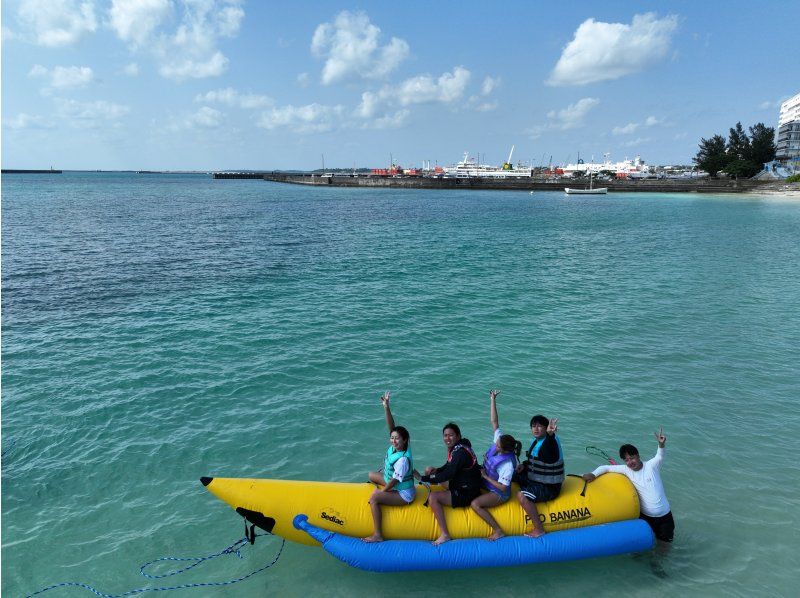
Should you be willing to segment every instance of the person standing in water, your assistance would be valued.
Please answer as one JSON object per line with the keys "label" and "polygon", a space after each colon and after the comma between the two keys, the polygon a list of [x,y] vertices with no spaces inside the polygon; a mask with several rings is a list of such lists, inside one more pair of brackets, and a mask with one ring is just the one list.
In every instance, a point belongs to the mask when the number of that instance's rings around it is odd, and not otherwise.
{"label": "person standing in water", "polygon": [[471,502],[471,507],[492,529],[492,533],[488,539],[493,541],[503,537],[504,533],[495,519],[486,508],[500,505],[509,500],[511,482],[517,463],[515,454],[516,442],[513,436],[501,433],[496,405],[496,398],[500,391],[491,390],[489,394],[490,398],[490,420],[493,430],[493,438],[491,448],[485,453],[482,475],[483,485],[489,492],[482,494]]}
{"label": "person standing in water", "polygon": [[654,434],[658,444],[656,455],[650,460],[642,462],[637,448],[630,444],[623,444],[619,450],[619,456],[625,461],[625,465],[610,465],[597,467],[593,472],[584,474],[583,479],[588,482],[594,481],[597,477],[610,472],[620,473],[626,476],[633,484],[638,494],[640,506],[640,518],[647,522],[660,542],[670,543],[673,539],[675,525],[670,506],[666,496],[660,472],[665,454],[666,437],[662,428]]}
{"label": "person standing in water", "polygon": [[430,505],[440,530],[440,535],[432,544],[439,545],[451,539],[443,510],[444,506],[459,508],[467,507],[480,494],[481,480],[481,470],[469,440],[461,437],[460,428],[454,423],[450,422],[443,427],[443,441],[448,450],[446,463],[438,468],[428,467],[420,480],[424,483],[447,484],[447,490],[431,492],[429,497]]}
{"label": "person standing in water", "polygon": [[390,393],[388,391],[381,396],[386,421],[390,434],[390,445],[387,450],[385,458],[383,471],[373,471],[369,473],[369,481],[384,487],[375,490],[371,496],[369,502],[374,524],[374,533],[370,536],[363,538],[364,542],[383,542],[381,505],[404,506],[413,502],[416,493],[413,474],[413,459],[410,446],[410,436],[408,430],[402,426],[396,426],[390,408]]}

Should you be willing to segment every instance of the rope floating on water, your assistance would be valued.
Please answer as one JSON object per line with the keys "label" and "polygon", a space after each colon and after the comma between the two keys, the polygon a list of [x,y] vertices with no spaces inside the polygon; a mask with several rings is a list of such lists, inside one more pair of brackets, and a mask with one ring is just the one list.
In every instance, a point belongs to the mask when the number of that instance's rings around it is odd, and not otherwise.
{"label": "rope floating on water", "polygon": [[[140,566],[140,574],[146,578],[156,580],[180,574],[190,570],[205,562],[220,556],[233,554],[242,559],[240,548],[249,542],[248,538],[244,537],[220,552],[201,557],[162,557],[148,562]],[[282,540],[279,550],[271,562],[243,576],[232,580],[217,582],[201,582],[154,588],[149,587],[133,589],[119,594],[106,594],[85,583],[75,582],[64,582],[45,587],[27,596],[29,598],[57,588],[72,587],[77,587],[85,589],[102,598],[120,598],[146,592],[152,592],[204,587],[212,587],[232,585],[249,578],[273,566],[280,559],[286,540]],[[168,561],[185,562],[194,561],[194,563],[180,569],[159,575],[150,575],[145,570],[156,562]],[[271,534],[257,534],[256,536],[273,535]]]}
{"label": "rope floating on water", "polygon": [[605,452],[597,447],[593,446],[586,446],[586,452],[591,455],[596,456],[601,456],[605,458],[611,465],[616,465],[616,461]]}

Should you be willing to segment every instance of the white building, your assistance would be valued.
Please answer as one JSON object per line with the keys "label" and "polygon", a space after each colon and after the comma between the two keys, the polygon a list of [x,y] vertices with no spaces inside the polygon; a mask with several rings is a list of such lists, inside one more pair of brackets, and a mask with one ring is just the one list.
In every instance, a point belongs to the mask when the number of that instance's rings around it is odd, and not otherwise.
{"label": "white building", "polygon": [[776,149],[776,160],[800,172],[800,92],[797,95],[782,103],[780,110]]}

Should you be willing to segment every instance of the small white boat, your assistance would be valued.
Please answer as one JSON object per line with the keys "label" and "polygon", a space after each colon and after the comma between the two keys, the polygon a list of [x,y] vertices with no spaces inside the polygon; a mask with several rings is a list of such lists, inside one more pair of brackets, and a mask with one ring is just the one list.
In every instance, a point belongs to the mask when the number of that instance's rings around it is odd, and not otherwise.
{"label": "small white boat", "polygon": [[588,194],[592,195],[597,194],[606,194],[608,189],[603,187],[595,188],[593,186],[593,174],[590,169],[590,184],[588,189],[582,189],[565,187],[565,193],[569,195],[578,194]]}
{"label": "small white boat", "polygon": [[607,194],[607,188],[593,188],[587,189],[569,188],[565,188],[565,193],[569,195],[578,194]]}

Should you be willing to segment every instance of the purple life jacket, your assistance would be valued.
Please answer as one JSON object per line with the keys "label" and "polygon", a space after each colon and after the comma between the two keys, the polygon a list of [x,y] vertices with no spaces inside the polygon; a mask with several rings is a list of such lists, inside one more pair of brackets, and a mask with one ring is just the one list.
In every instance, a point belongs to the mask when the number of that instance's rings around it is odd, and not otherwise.
{"label": "purple life jacket", "polygon": [[[500,466],[507,462],[512,462],[512,466],[516,466],[516,458],[513,452],[509,453],[499,453],[494,442],[485,454],[483,467],[487,475],[497,482],[499,476],[498,473]],[[499,494],[505,494],[485,480],[483,480],[484,487]]]}

